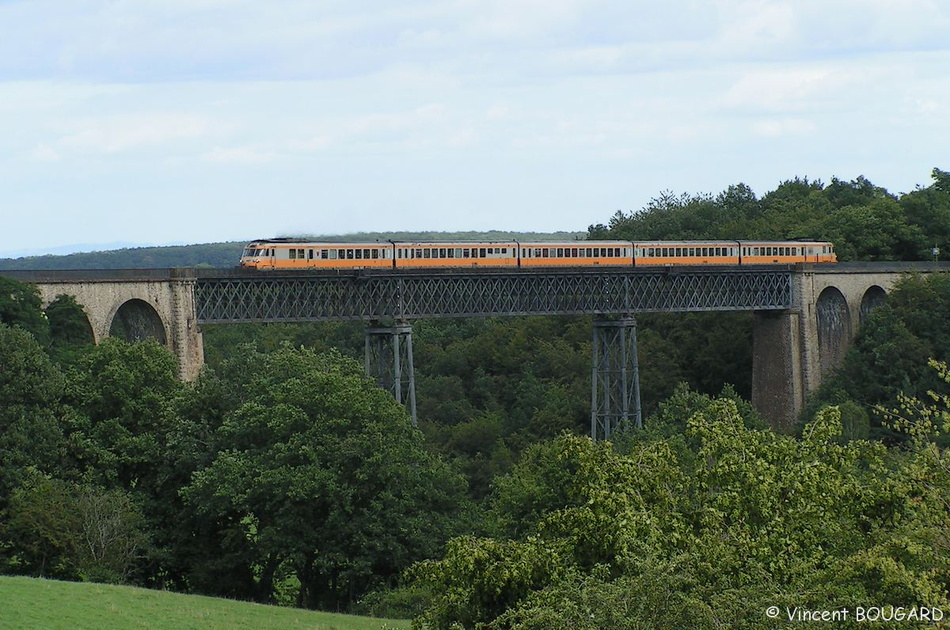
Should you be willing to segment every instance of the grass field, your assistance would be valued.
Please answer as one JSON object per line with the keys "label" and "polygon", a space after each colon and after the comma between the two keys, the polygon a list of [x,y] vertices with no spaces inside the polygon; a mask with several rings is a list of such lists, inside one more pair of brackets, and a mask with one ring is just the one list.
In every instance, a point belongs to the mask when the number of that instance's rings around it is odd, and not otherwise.
{"label": "grass field", "polygon": [[135,629],[182,630],[276,630],[280,629],[335,630],[354,630],[409,629],[410,623],[404,620],[387,620],[260,605],[250,603],[117,586],[0,576],[0,630],[88,629],[93,630],[131,630]]}

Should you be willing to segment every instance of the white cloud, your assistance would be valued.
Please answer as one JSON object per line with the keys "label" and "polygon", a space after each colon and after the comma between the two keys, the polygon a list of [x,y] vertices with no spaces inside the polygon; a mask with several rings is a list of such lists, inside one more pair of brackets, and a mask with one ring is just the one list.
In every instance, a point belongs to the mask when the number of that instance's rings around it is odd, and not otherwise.
{"label": "white cloud", "polygon": [[784,136],[807,136],[815,134],[817,130],[816,124],[810,120],[795,118],[784,118],[782,119],[772,119],[757,121],[752,124],[752,129],[756,135],[769,138],[776,138]]}
{"label": "white cloud", "polygon": [[136,149],[164,145],[178,141],[200,138],[208,135],[213,126],[207,117],[201,115],[158,113],[142,113],[134,114],[91,118],[75,123],[76,129],[61,139],[59,144],[62,148],[81,153],[118,153]]}
{"label": "white cloud", "polygon": [[248,164],[261,164],[271,162],[278,156],[274,152],[251,147],[216,147],[201,156],[204,161],[215,163]]}
{"label": "white cloud", "polygon": [[30,154],[31,159],[38,162],[56,162],[61,161],[62,157],[59,153],[49,146],[45,144],[40,144],[33,149]]}

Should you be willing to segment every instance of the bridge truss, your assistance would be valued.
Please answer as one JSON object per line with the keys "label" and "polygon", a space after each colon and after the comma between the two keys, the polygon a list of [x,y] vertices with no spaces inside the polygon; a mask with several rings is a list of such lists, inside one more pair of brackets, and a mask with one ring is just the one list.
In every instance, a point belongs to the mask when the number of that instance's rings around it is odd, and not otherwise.
{"label": "bridge truss", "polygon": [[436,272],[294,273],[277,274],[270,272],[199,275],[194,291],[199,323],[288,322],[352,319],[369,321],[389,319],[400,321],[423,318],[569,314],[628,314],[670,311],[780,310],[792,307],[791,268],[763,268],[564,269],[540,271],[492,270]]}
{"label": "bridge truss", "polygon": [[[363,320],[372,323],[366,332],[365,371],[408,409],[415,423],[415,395],[410,320],[422,318],[537,315],[593,315],[591,433],[595,439],[607,439],[618,427],[641,425],[635,313],[747,310],[785,310],[793,305],[791,268],[668,268],[644,269],[604,267],[595,269],[517,270],[388,271],[327,273],[219,272],[199,275],[194,289],[199,323],[290,322],[333,320]],[[393,325],[379,325],[380,321],[392,321]]]}

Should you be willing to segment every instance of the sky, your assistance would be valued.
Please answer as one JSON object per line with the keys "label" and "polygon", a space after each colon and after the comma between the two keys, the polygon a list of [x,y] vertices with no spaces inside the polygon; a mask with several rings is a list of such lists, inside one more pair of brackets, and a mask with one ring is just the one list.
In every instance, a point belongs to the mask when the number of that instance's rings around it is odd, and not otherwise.
{"label": "sky", "polygon": [[746,183],[760,196],[795,176],[824,181],[864,177],[896,194],[929,185],[932,168],[950,169],[950,7],[946,0],[287,0],[0,0],[0,257],[129,246],[239,241],[272,236],[408,230],[584,231],[590,224],[606,223],[615,212],[637,212],[663,193],[718,193],[735,184]]}

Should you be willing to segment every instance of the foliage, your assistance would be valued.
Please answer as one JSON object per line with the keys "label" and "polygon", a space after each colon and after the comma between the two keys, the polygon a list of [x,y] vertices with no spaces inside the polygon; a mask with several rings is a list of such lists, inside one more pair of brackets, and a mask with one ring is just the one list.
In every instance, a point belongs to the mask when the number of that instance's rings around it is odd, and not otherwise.
{"label": "foliage", "polygon": [[116,583],[125,581],[145,541],[143,517],[126,492],[116,489],[110,490],[58,480],[34,472],[13,494],[7,513],[8,519],[1,533],[17,551],[7,561],[7,571],[72,579]]}
{"label": "foliage", "polygon": [[689,420],[687,449],[681,436],[655,437],[634,442],[628,453],[567,435],[533,448],[509,476],[499,481],[493,507],[506,526],[497,538],[457,538],[447,546],[444,559],[420,564],[408,573],[438,594],[418,623],[430,627],[543,628],[557,619],[582,627],[681,627],[689,614],[691,627],[763,627],[767,605],[831,608],[875,604],[946,606],[950,574],[946,532],[950,517],[946,462],[922,450],[891,454],[879,444],[857,441],[842,443],[839,414],[827,409],[806,427],[801,439],[747,427],[732,400],[712,401]]}
{"label": "foliage", "polygon": [[46,472],[57,472],[64,463],[66,448],[62,427],[59,421],[59,405],[64,389],[64,379],[58,368],[53,364],[33,337],[24,330],[0,324],[0,510],[5,504],[10,492],[23,481],[26,470],[31,466]]}
{"label": "foliage", "polygon": [[51,342],[51,354],[60,362],[69,360],[84,350],[87,346],[94,344],[94,335],[88,319],[82,307],[73,296],[61,294],[47,307],[45,313],[49,326]]}
{"label": "foliage", "polygon": [[423,449],[420,439],[399,404],[365,377],[359,365],[336,353],[320,355],[286,346],[270,354],[259,354],[248,348],[223,369],[224,375],[239,379],[242,398],[234,410],[227,412],[215,434],[217,454],[208,466],[196,472],[190,485],[183,490],[187,504],[216,523],[223,536],[220,543],[226,552],[238,553],[253,565],[262,598],[272,598],[275,578],[283,566],[290,569],[298,582],[297,605],[335,608],[348,605],[372,588],[393,580],[409,563],[431,555],[451,532],[462,508],[463,482]]}
{"label": "foliage", "polygon": [[0,324],[19,327],[31,333],[36,340],[41,346],[45,347],[49,344],[50,336],[49,325],[42,311],[42,302],[38,291],[35,286],[29,285],[6,278],[0,277]]}
{"label": "foliage", "polygon": [[588,237],[639,240],[665,239],[782,240],[793,238],[808,238],[834,241],[839,260],[926,260],[934,243],[950,247],[950,192],[946,184],[947,174],[935,168],[932,172],[933,185],[898,197],[875,185],[862,176],[849,182],[833,178],[830,184],[796,178],[783,183],[759,199],[744,183],[732,186],[718,195],[676,195],[666,192],[655,198],[642,210],[625,214],[618,211],[607,225],[590,226]]}
{"label": "foliage", "polygon": [[172,424],[171,405],[183,386],[177,379],[177,363],[170,351],[153,340],[135,343],[109,338],[77,359],[67,371],[67,387],[64,400],[75,412],[69,418],[73,452],[77,465],[95,480],[106,485],[117,484],[126,489],[141,488],[153,489],[162,472],[157,465],[163,460],[164,441]]}

